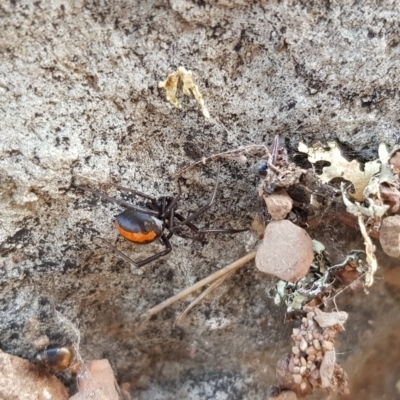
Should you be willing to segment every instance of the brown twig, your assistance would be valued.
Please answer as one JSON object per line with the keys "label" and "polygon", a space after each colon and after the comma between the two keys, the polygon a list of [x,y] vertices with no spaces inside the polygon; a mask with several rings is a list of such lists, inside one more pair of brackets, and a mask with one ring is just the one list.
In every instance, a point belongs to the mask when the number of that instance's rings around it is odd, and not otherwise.
{"label": "brown twig", "polygon": [[181,321],[184,317],[193,307],[199,303],[209,294],[219,286],[232,275],[236,271],[231,271],[215,281],[206,289],[198,296],[186,307],[184,311],[182,311],[176,319],[174,323],[174,327],[179,326]]}
{"label": "brown twig", "polygon": [[202,280],[178,293],[177,295],[173,296],[152,308],[140,317],[146,318],[156,314],[195,291],[199,289],[208,284],[212,283],[219,278],[227,274],[235,271],[246,264],[248,262],[255,258],[256,254],[256,251],[249,253],[227,266],[210,275]]}

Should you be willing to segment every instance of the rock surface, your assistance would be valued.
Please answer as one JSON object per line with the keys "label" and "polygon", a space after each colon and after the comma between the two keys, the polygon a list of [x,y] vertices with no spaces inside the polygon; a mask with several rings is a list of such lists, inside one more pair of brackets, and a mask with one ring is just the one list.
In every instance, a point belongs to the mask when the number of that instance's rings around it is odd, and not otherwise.
{"label": "rock surface", "polygon": [[273,221],[269,223],[265,230],[262,244],[258,247],[256,258],[256,265],[259,270],[265,273],[276,276],[286,281],[295,282],[302,278],[307,274],[314,256],[312,242],[312,240],[306,231],[287,220]]}

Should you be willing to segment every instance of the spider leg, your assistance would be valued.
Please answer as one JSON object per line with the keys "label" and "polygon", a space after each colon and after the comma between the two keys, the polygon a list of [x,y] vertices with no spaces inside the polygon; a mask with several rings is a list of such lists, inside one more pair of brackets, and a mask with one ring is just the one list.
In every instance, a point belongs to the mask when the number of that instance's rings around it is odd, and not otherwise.
{"label": "spider leg", "polygon": [[163,234],[160,238],[163,242],[166,248],[162,251],[156,254],[141,261],[134,261],[119,250],[116,247],[106,240],[100,237],[97,237],[105,244],[110,248],[122,258],[128,262],[132,264],[137,268],[140,268],[149,263],[157,259],[166,255],[172,251],[172,246],[168,238]]}
{"label": "spider leg", "polygon": [[[200,235],[199,237],[187,235],[179,232],[181,230],[186,226],[194,232],[197,233],[200,229],[195,225],[190,222],[183,226],[182,226],[177,230],[169,233],[167,237],[169,238],[173,235],[175,234],[183,238],[199,241],[203,241],[204,235]],[[174,210],[171,210],[170,219],[168,222],[167,229],[170,230],[170,227],[173,227],[173,220],[175,217],[180,221],[184,221],[185,219],[182,215],[174,212]]]}
{"label": "spider leg", "polygon": [[121,200],[116,199],[105,194],[104,193],[97,190],[81,186],[76,186],[76,188],[81,190],[90,192],[100,197],[101,198],[113,203],[117,204],[125,208],[134,209],[141,212],[154,215],[158,215],[159,213],[158,211],[152,210],[148,208],[143,208]]}
{"label": "spider leg", "polygon": [[237,233],[244,232],[249,230],[249,228],[236,229],[232,228],[212,228],[208,229],[200,229],[197,233],[201,235],[203,234],[212,233],[225,233],[229,234],[230,233],[232,234]]}
{"label": "spider leg", "polygon": [[179,200],[181,196],[181,186],[179,180],[178,181],[178,195],[174,198],[170,202],[166,208],[162,212],[160,218],[161,219],[165,218],[168,214],[169,213],[172,211],[172,215],[174,211]]}
{"label": "spider leg", "polygon": [[172,227],[171,226],[170,232],[175,232],[175,231],[180,229],[183,225],[186,225],[203,214],[214,204],[219,180],[219,169],[218,167],[218,172],[214,189],[211,197],[207,204],[206,204],[200,208],[192,214],[178,224]]}
{"label": "spider leg", "polygon": [[140,191],[122,186],[118,184],[111,183],[111,185],[119,189],[120,190],[130,192],[134,194],[147,199],[153,202],[156,202],[157,199]]}
{"label": "spider leg", "polygon": [[[179,234],[179,233],[174,231],[174,233],[181,237],[182,237],[194,240],[202,240],[205,234],[210,233],[220,233],[233,234],[247,231],[250,229],[248,228],[237,229],[231,228],[213,228],[201,229],[199,228],[195,225],[189,222],[184,226],[186,226],[194,232],[195,232],[196,236],[192,236]],[[175,213],[175,217],[181,221],[185,219],[182,215]]]}

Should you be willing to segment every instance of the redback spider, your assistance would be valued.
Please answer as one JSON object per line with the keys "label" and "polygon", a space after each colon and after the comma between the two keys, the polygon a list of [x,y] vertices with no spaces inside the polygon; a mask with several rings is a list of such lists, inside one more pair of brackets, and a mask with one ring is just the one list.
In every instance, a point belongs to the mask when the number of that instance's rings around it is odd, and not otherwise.
{"label": "redback spider", "polygon": [[[237,233],[246,231],[249,229],[218,228],[202,229],[193,224],[192,221],[201,216],[214,204],[218,185],[218,173],[215,185],[210,201],[186,218],[177,212],[176,212],[181,195],[181,187],[178,179],[178,194],[174,197],[163,196],[157,199],[139,191],[114,184],[119,190],[126,191],[147,199],[146,208],[137,206],[125,201],[113,198],[100,191],[85,187],[77,186],[81,190],[88,191],[98,196],[107,201],[115,203],[125,208],[125,210],[116,216],[116,227],[119,233],[128,241],[139,244],[148,244],[160,238],[166,249],[141,261],[134,261],[117,249],[110,243],[104,239],[100,238],[103,242],[127,261],[139,268],[161,257],[166,255],[172,251],[172,246],[169,239],[175,234],[182,237],[194,240],[200,240],[208,233]],[[194,236],[185,235],[182,231],[186,227],[194,233]],[[164,234],[165,229],[168,229],[168,234]]]}

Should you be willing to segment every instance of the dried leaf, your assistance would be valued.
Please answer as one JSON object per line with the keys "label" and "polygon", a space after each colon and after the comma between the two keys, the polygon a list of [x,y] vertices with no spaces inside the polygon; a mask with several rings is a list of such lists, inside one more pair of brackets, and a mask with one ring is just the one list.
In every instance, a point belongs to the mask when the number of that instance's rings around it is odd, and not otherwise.
{"label": "dried leaf", "polygon": [[159,83],[159,87],[166,89],[166,94],[167,100],[177,107],[179,109],[183,108],[176,96],[178,90],[178,86],[180,81],[182,82],[182,90],[184,94],[189,96],[192,95],[194,96],[200,105],[203,114],[205,118],[210,118],[209,112],[205,105],[202,95],[199,90],[198,86],[194,82],[191,71],[187,71],[184,67],[179,67],[176,71],[170,74],[165,81]]}
{"label": "dried leaf", "polygon": [[380,171],[381,163],[377,160],[365,164],[363,172],[360,168],[360,164],[356,160],[348,161],[343,157],[340,150],[335,142],[332,141],[328,142],[329,149],[325,149],[319,142],[310,148],[305,143],[300,143],[298,147],[299,151],[303,152],[308,154],[308,159],[311,163],[315,163],[319,161],[325,161],[330,162],[331,165],[323,168],[323,172],[319,177],[324,184],[335,178],[342,178],[351,182],[354,186],[355,191],[351,196],[357,201],[362,201],[364,198],[364,190],[368,185],[371,178]]}

